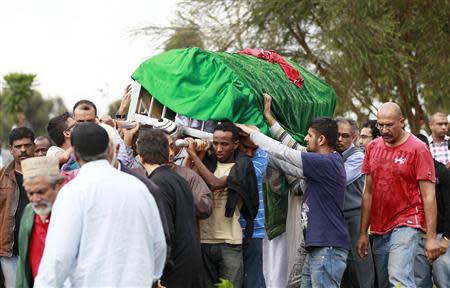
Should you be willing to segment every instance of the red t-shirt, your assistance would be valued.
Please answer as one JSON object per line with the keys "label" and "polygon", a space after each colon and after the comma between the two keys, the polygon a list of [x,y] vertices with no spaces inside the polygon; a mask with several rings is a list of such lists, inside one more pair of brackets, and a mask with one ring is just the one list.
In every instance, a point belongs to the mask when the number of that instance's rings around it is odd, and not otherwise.
{"label": "red t-shirt", "polygon": [[390,147],[385,145],[382,137],[377,138],[367,146],[362,169],[363,174],[370,174],[372,178],[372,200],[370,220],[371,229],[371,233],[377,235],[386,234],[396,227],[401,226],[407,226],[415,228],[419,228],[425,231],[426,226],[425,224],[424,209],[418,180],[426,180],[435,182],[435,173],[433,160],[431,154],[426,145],[414,136],[410,135],[406,141],[400,145],[395,147]]}
{"label": "red t-shirt", "polygon": [[29,256],[32,276],[34,280],[38,272],[39,265],[42,257],[45,245],[45,241],[49,225],[50,215],[43,223],[37,213],[34,218],[34,225],[32,231],[29,247]]}

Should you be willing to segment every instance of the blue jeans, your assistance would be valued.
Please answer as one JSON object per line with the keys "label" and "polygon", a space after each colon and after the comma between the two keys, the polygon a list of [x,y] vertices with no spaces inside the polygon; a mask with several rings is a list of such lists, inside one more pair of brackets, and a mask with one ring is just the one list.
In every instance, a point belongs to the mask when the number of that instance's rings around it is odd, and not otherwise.
{"label": "blue jeans", "polygon": [[408,227],[397,227],[390,232],[381,236],[373,236],[373,256],[375,263],[375,267],[377,275],[378,287],[396,287],[396,285],[400,285],[402,287],[416,287],[414,275],[414,262],[416,251],[416,249],[420,239],[421,231],[417,229]]}
{"label": "blue jeans", "polygon": [[221,278],[222,279],[230,280],[235,288],[241,288],[243,277],[243,264],[242,245],[235,245],[223,243],[215,244],[205,244],[201,244],[203,262],[207,277],[207,287],[215,287],[215,284],[219,283]]}
{"label": "blue jeans", "polygon": [[348,250],[342,248],[326,247],[317,247],[315,248],[311,248],[307,250],[305,262],[303,267],[301,283],[301,288],[307,288],[311,287],[316,288],[321,288],[340,287],[341,280],[346,267],[346,262],[348,254]]}
{"label": "blue jeans", "polygon": [[262,250],[262,243],[263,239],[259,238],[252,238],[243,247],[243,261],[244,269],[243,288],[266,288],[263,272]]}
{"label": "blue jeans", "polygon": [[4,278],[4,284],[6,288],[12,288],[16,286],[16,273],[18,262],[19,257],[14,255],[10,257],[0,257],[0,264]]}
{"label": "blue jeans", "polygon": [[[415,261],[414,266],[415,278],[416,284],[418,288],[425,288],[432,287],[433,283],[432,278],[433,278],[435,286],[439,288],[448,287],[450,280],[450,249],[444,254],[434,261],[432,265],[428,262],[424,250],[425,239],[421,238],[417,247]],[[437,234],[437,240],[442,240],[442,234]]]}
{"label": "blue jeans", "polygon": [[[444,287],[448,287],[448,286],[450,282],[450,247],[446,252],[433,262],[432,269],[433,267],[433,277],[435,285],[439,288]],[[443,239],[442,234],[439,234],[437,238],[439,240]]]}
{"label": "blue jeans", "polygon": [[417,246],[414,263],[414,269],[415,281],[417,288],[428,288],[433,286],[432,279],[432,266],[428,261],[426,256],[424,248],[425,240],[422,235]]}

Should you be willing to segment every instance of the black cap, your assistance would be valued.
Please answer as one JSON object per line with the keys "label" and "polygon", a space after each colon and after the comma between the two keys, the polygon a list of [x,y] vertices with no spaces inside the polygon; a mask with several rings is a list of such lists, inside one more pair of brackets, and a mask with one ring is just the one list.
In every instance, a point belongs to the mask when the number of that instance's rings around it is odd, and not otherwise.
{"label": "black cap", "polygon": [[95,123],[89,122],[80,123],[75,126],[72,132],[71,139],[71,143],[74,149],[80,154],[91,157],[96,156],[106,151],[109,143],[109,138],[107,133],[105,129]]}

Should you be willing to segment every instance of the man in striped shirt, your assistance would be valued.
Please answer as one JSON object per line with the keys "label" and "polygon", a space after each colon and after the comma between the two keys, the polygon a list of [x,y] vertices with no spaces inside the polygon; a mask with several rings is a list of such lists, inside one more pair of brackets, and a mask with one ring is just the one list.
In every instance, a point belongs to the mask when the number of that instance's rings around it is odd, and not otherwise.
{"label": "man in striped shirt", "polygon": [[448,168],[450,168],[450,157],[449,142],[448,129],[449,125],[448,120],[448,116],[441,112],[436,112],[438,113],[433,114],[430,120],[429,125],[432,133],[429,137],[430,149],[432,155],[435,160],[444,164]]}

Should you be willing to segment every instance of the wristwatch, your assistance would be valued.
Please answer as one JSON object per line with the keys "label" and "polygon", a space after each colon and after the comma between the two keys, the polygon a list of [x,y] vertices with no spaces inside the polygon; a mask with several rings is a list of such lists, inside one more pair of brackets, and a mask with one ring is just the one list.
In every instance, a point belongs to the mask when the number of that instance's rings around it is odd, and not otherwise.
{"label": "wristwatch", "polygon": [[118,113],[115,115],[116,119],[125,119],[126,118],[126,114],[120,114]]}

